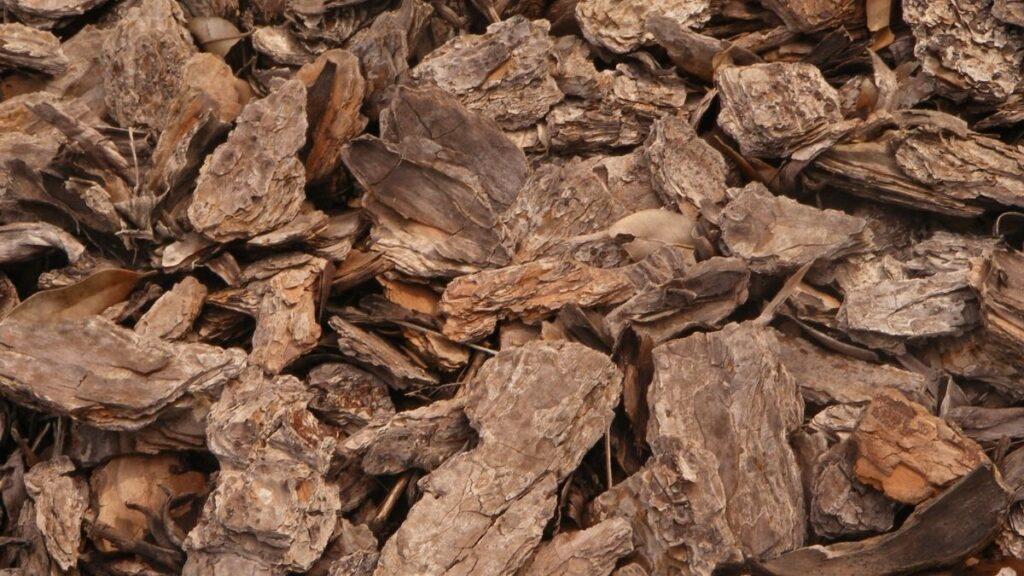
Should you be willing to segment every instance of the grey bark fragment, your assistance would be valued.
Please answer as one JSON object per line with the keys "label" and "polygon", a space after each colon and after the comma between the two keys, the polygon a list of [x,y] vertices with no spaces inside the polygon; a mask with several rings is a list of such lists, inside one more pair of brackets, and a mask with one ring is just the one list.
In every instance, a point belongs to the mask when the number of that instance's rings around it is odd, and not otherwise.
{"label": "grey bark fragment", "polygon": [[952,96],[959,98],[966,96],[984,102],[998,102],[1004,100],[1015,91],[1021,80],[1021,65],[1024,60],[1024,33],[994,18],[992,2],[972,0],[964,2],[949,0],[903,0],[903,17],[910,26],[916,39],[914,53],[919,58],[926,73],[938,80],[939,86]]}
{"label": "grey bark fragment", "polygon": [[825,81],[820,71],[812,64],[780,62],[719,69],[715,79],[722,103],[722,110],[717,119],[721,128],[738,142],[743,154],[758,157],[787,157],[797,150],[831,136],[843,119],[837,92]]}
{"label": "grey bark fragment", "polygon": [[426,494],[411,510],[405,522],[384,546],[376,575],[439,574],[515,575],[540,541],[543,528],[554,511],[557,486],[574,468],[606,429],[621,390],[621,375],[606,356],[577,344],[536,342],[500,353],[485,364],[468,386],[466,414],[481,438],[477,448],[451,458],[419,483]]}
{"label": "grey bark fragment", "polygon": [[67,415],[97,427],[114,430],[136,430],[157,420],[167,407],[187,405],[195,394],[214,392],[241,371],[245,358],[240,350],[219,348],[202,344],[174,344],[136,334],[100,318],[39,324],[8,321],[0,324],[0,386],[5,394],[31,406]]}
{"label": "grey bark fragment", "polygon": [[451,276],[506,264],[510,257],[507,234],[497,217],[512,204],[528,173],[525,157],[492,121],[468,111],[451,96],[437,88],[400,88],[381,117],[381,138],[364,136],[353,141],[343,154],[346,164],[367,192],[364,203],[375,222],[372,235],[378,249],[404,273],[421,277]]}
{"label": "grey bark fragment", "polygon": [[112,116],[123,126],[142,126],[162,131],[167,121],[170,107],[178,92],[182,67],[196,50],[191,37],[185,26],[184,15],[179,5],[171,0],[147,0],[141,4],[127,10],[103,45],[102,56],[104,87],[107,105]]}
{"label": "grey bark fragment", "polygon": [[677,116],[665,116],[652,123],[650,134],[644,145],[644,155],[650,168],[653,186],[664,203],[677,206],[683,214],[689,210],[703,208],[705,204],[718,205],[726,201],[726,183],[727,167],[720,153],[699,137],[687,121]]}
{"label": "grey bark fragment", "polygon": [[53,225],[42,222],[33,223],[14,223],[0,226],[0,263],[7,265],[28,261],[38,257],[54,249],[63,251],[71,263],[76,262],[85,252],[85,247],[74,237]]}
{"label": "grey bark fragment", "polygon": [[833,210],[822,210],[801,204],[785,196],[774,196],[760,183],[752,183],[741,189],[731,191],[731,199],[718,217],[724,243],[731,253],[745,259],[754,272],[769,274],[785,274],[809,263],[821,260],[832,260],[863,246],[866,223],[863,219]]}
{"label": "grey bark fragment", "polygon": [[411,71],[414,82],[433,84],[457,96],[468,109],[492,118],[505,130],[515,130],[528,127],[543,119],[553,105],[562,100],[563,96],[551,74],[549,60],[553,44],[549,32],[550,25],[544,20],[529,21],[521,15],[490,25],[484,35],[460,35],[434,51]]}
{"label": "grey bark fragment", "polygon": [[711,574],[721,563],[737,561],[744,556],[771,557],[802,545],[805,535],[804,498],[799,469],[788,438],[802,423],[803,405],[795,383],[781,361],[777,339],[771,330],[750,323],[729,325],[717,332],[697,334],[663,344],[654,350],[655,374],[647,397],[652,416],[646,433],[654,456],[644,469],[601,496],[593,504],[598,519],[623,516],[633,523],[637,552],[656,576],[674,574]]}
{"label": "grey bark fragment", "polygon": [[517,576],[608,576],[614,568],[618,559],[633,551],[632,529],[626,520],[615,518],[597,524],[585,530],[558,534],[550,541],[542,545],[527,565],[517,573]]}
{"label": "grey bark fragment", "polygon": [[464,402],[458,399],[436,401],[423,407],[398,413],[384,423],[367,426],[346,439],[339,448],[344,460],[357,460],[364,472],[375,475],[396,474],[415,468],[429,472],[435,469],[452,456],[470,446],[475,439],[475,435],[464,412]]}
{"label": "grey bark fragment", "polygon": [[826,538],[844,538],[881,533],[892,529],[895,513],[895,502],[859,481],[854,472],[854,464],[856,457],[856,446],[852,441],[844,440],[827,451],[818,462],[819,470],[814,480],[810,505],[810,523],[816,535]]}
{"label": "grey bark fragment", "polygon": [[647,21],[656,16],[668,17],[687,27],[698,27],[706,22],[712,15],[712,4],[706,0],[667,0],[663,2],[652,3],[641,0],[580,0],[576,6],[576,17],[586,38],[593,43],[616,53],[626,53],[634,51],[650,41],[650,37],[646,30]]}
{"label": "grey bark fragment", "polygon": [[21,68],[40,71],[53,75],[63,73],[68,66],[69,61],[62,51],[59,39],[49,32],[38,30],[22,24],[12,23],[0,24],[0,68]]}
{"label": "grey bark fragment", "polygon": [[300,81],[291,79],[265,98],[250,103],[243,111],[227,140],[208,157],[199,174],[192,202],[188,209],[189,220],[196,229],[210,240],[221,242],[249,238],[269,231],[288,223],[298,214],[304,197],[305,169],[296,155],[305,142],[306,120],[305,114],[306,90]]}
{"label": "grey bark fragment", "polygon": [[89,503],[89,487],[84,479],[71,476],[76,468],[67,456],[58,456],[33,467],[25,475],[25,486],[35,505],[35,523],[42,535],[51,558],[65,571],[77,566],[80,545],[82,540],[82,520]]}

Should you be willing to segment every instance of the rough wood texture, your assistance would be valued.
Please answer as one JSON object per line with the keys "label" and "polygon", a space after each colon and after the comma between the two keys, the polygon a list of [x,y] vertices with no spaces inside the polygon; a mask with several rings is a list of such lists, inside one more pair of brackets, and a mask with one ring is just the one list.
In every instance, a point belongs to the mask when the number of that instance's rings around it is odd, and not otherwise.
{"label": "rough wood texture", "polygon": [[189,402],[194,394],[216,391],[241,370],[244,360],[241,350],[219,348],[201,344],[173,344],[142,336],[97,317],[84,320],[67,320],[46,324],[30,324],[8,320],[0,324],[0,384],[5,394],[41,409],[69,416],[97,427],[115,430],[136,430],[155,421],[167,407]]}
{"label": "rough wood texture", "polygon": [[854,471],[857,449],[856,444],[849,440],[843,440],[823,454],[817,463],[818,470],[813,480],[809,519],[815,535],[827,538],[842,538],[876,534],[888,531],[893,527],[895,518],[895,503],[884,495],[859,481]]}
{"label": "rough wood texture", "polygon": [[787,157],[797,150],[828,136],[842,119],[837,92],[826,82],[817,67],[802,63],[768,63],[740,67],[736,66],[719,70],[715,78],[722,103],[722,111],[717,119],[721,128],[738,142],[743,155],[759,157]]}
{"label": "rough wood texture", "polygon": [[40,71],[52,75],[59,74],[65,71],[69,64],[68,58],[64,54],[61,48],[59,39],[51,33],[20,24],[9,23],[0,25],[0,68],[21,68]]}
{"label": "rough wood texture", "polygon": [[383,421],[394,415],[395,411],[393,403],[388,395],[386,383],[372,374],[351,365],[339,363],[326,363],[318,366],[309,372],[308,382],[315,395],[310,404],[310,409],[321,419],[350,434],[371,423]]}
{"label": "rough wood texture", "polygon": [[368,120],[360,112],[366,88],[357,57],[345,50],[331,50],[321,55],[314,61],[304,66],[297,74],[307,88],[308,150],[305,161],[307,182],[319,183],[333,176],[342,163],[341,155],[343,146],[363,131]]}
{"label": "rough wood texture", "polygon": [[184,14],[178,4],[169,0],[148,0],[127,10],[104,42],[102,52],[104,88],[107,106],[112,116],[123,126],[139,126],[159,130],[163,129],[168,119],[169,108],[179,90],[181,69],[196,50],[185,26]]}
{"label": "rough wood texture", "polygon": [[219,242],[248,238],[270,231],[291,221],[298,213],[304,197],[305,171],[296,154],[305,142],[306,120],[305,114],[306,90],[301,81],[293,80],[283,84],[264,99],[251,102],[241,114],[227,140],[208,157],[200,172],[191,204],[188,209],[189,220],[198,231],[211,240]]}
{"label": "rough wood texture", "polygon": [[856,430],[857,458],[855,469],[858,479],[881,490],[890,497],[901,502],[916,504],[929,498],[988,460],[978,445],[949,426],[945,421],[932,415],[920,405],[912,402],[898,391],[887,389],[879,392],[867,409]]}
{"label": "rough wood texture", "polygon": [[52,559],[64,570],[73,569],[77,563],[82,534],[82,520],[88,506],[88,487],[84,480],[71,476],[75,469],[74,464],[65,456],[59,456],[32,467],[24,476],[25,488],[35,504],[35,522],[44,539],[47,551]]}
{"label": "rough wood texture", "polygon": [[608,576],[615,567],[617,560],[632,551],[632,530],[628,522],[622,519],[609,519],[585,530],[564,533],[557,535],[549,542],[540,547],[528,564],[516,574],[519,576]]}
{"label": "rough wood texture", "polygon": [[329,322],[337,335],[337,344],[342,356],[383,378],[392,387],[400,390],[410,388],[437,385],[437,378],[420,367],[385,340],[350,323],[335,315]]}
{"label": "rough wood texture", "polygon": [[706,22],[712,14],[711,3],[704,0],[668,0],[664,2],[652,3],[641,0],[580,0],[576,5],[576,17],[582,31],[588,40],[615,53],[626,53],[636,50],[648,41],[646,26],[648,20],[656,16],[666,16],[689,27],[698,27]]}
{"label": "rough wood texture", "polygon": [[730,324],[719,331],[667,342],[654,350],[654,377],[647,398],[652,413],[646,436],[653,452],[652,461],[641,471],[596,499],[594,506],[597,518],[627,517],[633,525],[637,552],[654,575],[685,574],[710,574],[717,566],[746,557],[771,557],[803,545],[805,536],[804,499],[799,470],[787,438],[802,422],[803,405],[795,383],[780,360],[778,340],[771,331],[752,323]]}
{"label": "rough wood texture", "polygon": [[[607,357],[574,343],[536,343],[502,352],[486,363],[468,387],[466,414],[481,440],[475,449],[452,458],[420,482],[425,495],[411,510],[406,521],[384,546],[376,575],[473,573],[484,575],[515,575],[539,543],[544,526],[554,512],[557,487],[604,432],[621,389],[621,375]],[[508,441],[514,437],[516,447],[511,450]]]}
{"label": "rough wood texture", "polygon": [[202,308],[208,289],[193,277],[186,277],[158,299],[135,325],[135,331],[144,336],[176,340],[181,339],[192,327]]}

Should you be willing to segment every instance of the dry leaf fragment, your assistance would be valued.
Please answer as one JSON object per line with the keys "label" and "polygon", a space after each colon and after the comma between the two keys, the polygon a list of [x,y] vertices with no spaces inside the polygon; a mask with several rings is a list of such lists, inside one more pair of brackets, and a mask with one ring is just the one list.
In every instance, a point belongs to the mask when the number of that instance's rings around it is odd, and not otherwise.
{"label": "dry leaf fragment", "polygon": [[964,437],[941,419],[931,415],[925,408],[909,400],[901,393],[892,389],[882,389],[872,401],[860,422],[854,436],[857,446],[856,474],[861,481],[874,486],[897,501],[913,504],[926,500],[988,460],[981,448],[973,441]]}
{"label": "dry leaf fragment", "polygon": [[219,242],[248,238],[270,231],[289,222],[298,214],[304,197],[305,171],[296,154],[305,142],[306,120],[305,114],[306,90],[300,81],[292,80],[283,84],[267,97],[249,103],[238,118],[237,124],[225,143],[218,147],[207,159],[200,172],[188,214],[190,222],[208,239]]}
{"label": "dry leaf fragment", "polygon": [[198,45],[203,51],[211,53],[221,58],[225,58],[233,46],[241,40],[243,36],[238,28],[231,21],[215,16],[205,15],[188,19],[188,30],[194,37]]}
{"label": "dry leaf fragment", "polygon": [[64,320],[83,320],[101,313],[108,308],[125,300],[145,274],[117,268],[107,268],[99,271],[83,280],[69,286],[40,291],[28,298],[7,316],[9,320],[27,322],[54,322]]}

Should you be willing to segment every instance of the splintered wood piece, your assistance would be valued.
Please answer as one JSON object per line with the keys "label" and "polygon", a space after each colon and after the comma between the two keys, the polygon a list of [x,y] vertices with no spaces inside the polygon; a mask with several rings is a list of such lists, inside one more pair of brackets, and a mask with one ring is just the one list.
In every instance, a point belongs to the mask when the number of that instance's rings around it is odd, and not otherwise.
{"label": "splintered wood piece", "polygon": [[716,257],[701,262],[686,271],[684,277],[672,279],[664,283],[641,288],[634,296],[608,313],[605,320],[613,336],[617,339],[627,327],[651,339],[652,343],[658,344],[694,327],[715,327],[747,300],[750,271],[741,259]]}
{"label": "splintered wood piece", "polygon": [[787,197],[774,195],[760,183],[752,183],[739,190],[730,190],[730,200],[718,217],[723,242],[731,253],[744,259],[754,272],[774,275],[785,274],[811,262],[832,260],[863,247],[867,223],[864,219],[834,210],[822,210],[801,204]]}
{"label": "splintered wood piece", "polygon": [[557,487],[580,462],[583,456],[606,431],[621,392],[621,375],[606,356],[578,344],[565,342],[536,342],[500,353],[485,363],[467,387],[466,416],[481,438],[476,448],[453,457],[419,482],[425,495],[414,505],[399,530],[384,544],[377,576],[413,574],[453,575],[470,571],[498,576],[514,576],[538,545],[545,525],[554,513]]}
{"label": "splintered wood piece", "polygon": [[651,414],[646,434],[653,457],[642,470],[597,498],[593,505],[597,520],[623,516],[632,522],[637,553],[655,576],[675,574],[709,574],[718,566],[745,557],[771,557],[803,545],[805,536],[804,497],[800,471],[787,437],[798,429],[803,419],[803,406],[796,384],[783,365],[774,331],[754,323],[730,324],[717,332],[699,333],[663,344],[654,350],[654,377],[647,396]]}
{"label": "splintered wood piece", "polygon": [[197,230],[210,240],[221,242],[249,238],[270,231],[291,221],[299,212],[304,199],[305,171],[296,154],[305,142],[306,122],[305,110],[306,89],[298,79],[286,82],[265,98],[249,103],[238,118],[237,124],[225,143],[218,147],[207,159],[200,172],[191,204],[188,209],[189,220]]}
{"label": "splintered wood piece", "polygon": [[392,345],[375,334],[366,331],[334,315],[328,322],[337,335],[337,344],[342,356],[383,378],[393,389],[402,390],[419,387],[430,387],[438,384],[437,378],[412,362],[412,360]]}
{"label": "splintered wood piece", "polygon": [[99,317],[48,323],[28,323],[10,320],[0,323],[0,387],[7,396],[39,409],[69,416],[97,427],[112,430],[136,430],[157,420],[167,407],[189,404],[193,394],[217,389],[240,372],[245,361],[243,352],[236,349],[223,349],[202,344],[174,344],[136,334]]}
{"label": "splintered wood piece", "polygon": [[903,18],[910,26],[915,38],[914,51],[926,73],[936,79],[941,89],[955,98],[967,97],[989,103],[1003,101],[1019,86],[1022,77],[1021,66],[1024,61],[1024,35],[1013,26],[1009,26],[993,17],[993,3],[977,0],[962,1],[944,0],[903,0]]}
{"label": "splintered wood piece", "polygon": [[140,4],[126,10],[118,21],[112,33],[104,41],[101,60],[106,103],[110,113],[119,124],[126,127],[139,126],[160,130],[166,125],[172,102],[178,94],[182,68],[196,50],[185,24],[184,15],[179,5],[171,0],[146,0]]}
{"label": "splintered wood piece", "polygon": [[464,402],[458,399],[437,401],[423,407],[398,413],[385,422],[368,426],[346,439],[339,448],[345,460],[355,460],[365,473],[376,475],[397,474],[415,468],[429,472],[435,469],[451,457],[467,448],[474,439],[475,435],[464,412]]}
{"label": "splintered wood piece", "polygon": [[816,464],[818,469],[812,484],[809,519],[815,535],[826,538],[845,538],[883,533],[891,529],[895,519],[895,502],[858,480],[854,471],[856,456],[856,445],[848,439],[840,442],[823,454]]}
{"label": "splintered wood piece", "polygon": [[0,69],[24,69],[40,71],[52,75],[60,74],[68,68],[69,61],[62,51],[59,39],[51,33],[21,24],[13,23],[0,24]]}
{"label": "splintered wood piece", "polygon": [[781,576],[798,576],[817,573],[838,576],[881,576],[906,573],[951,565],[988,544],[995,536],[1010,500],[1009,492],[1000,480],[998,473],[991,464],[985,463],[977,467],[944,492],[916,509],[895,532],[861,541],[803,548],[763,563],[763,568],[771,574]]}
{"label": "splintered wood piece", "polygon": [[83,479],[72,475],[75,471],[75,466],[67,456],[58,456],[34,466],[24,475],[25,488],[35,505],[35,523],[42,535],[49,555],[63,570],[69,570],[77,565],[82,534],[82,521],[89,504],[89,487]]}
{"label": "splintered wood piece", "polygon": [[617,560],[633,551],[632,530],[629,523],[622,519],[615,518],[597,524],[585,530],[558,534],[550,541],[542,545],[527,565],[519,572],[517,576],[608,576],[615,567]]}
{"label": "splintered wood piece", "polygon": [[1016,349],[1024,342],[1024,301],[1019,294],[1020,287],[1024,286],[1024,256],[1014,251],[999,250],[993,253],[980,268],[980,283],[979,290],[986,331],[1001,342]]}
{"label": "splintered wood piece", "polygon": [[957,406],[943,414],[945,419],[955,425],[968,437],[978,442],[997,442],[1005,437],[1011,440],[1016,440],[1024,437],[1024,408],[989,408],[978,406]]}
{"label": "splintered wood piece", "polygon": [[161,296],[139,320],[135,326],[135,331],[144,336],[174,340],[182,339],[191,329],[201,310],[208,291],[207,287],[190,275],[176,284],[167,292]]}
{"label": "splintered wood piece", "polygon": [[651,3],[644,0],[580,0],[576,5],[576,18],[584,35],[590,42],[616,53],[622,54],[634,51],[650,41],[646,29],[646,24],[653,16],[666,16],[689,28],[696,28],[706,23],[712,14],[711,3],[706,0],[667,0],[663,2]]}
{"label": "splintered wood piece", "polygon": [[544,20],[531,21],[520,15],[489,25],[484,35],[459,35],[432,52],[411,71],[414,82],[433,84],[455,95],[469,109],[493,119],[505,130],[516,130],[529,127],[543,119],[552,106],[562,100],[563,96],[550,72],[549,58],[553,45],[549,32],[550,25]]}
{"label": "splintered wood piece", "polygon": [[778,62],[722,68],[716,73],[715,80],[722,104],[722,110],[718,117],[719,126],[739,143],[741,151],[746,156],[777,158],[790,156],[796,150],[831,137],[843,119],[837,92],[825,80],[818,68],[810,64]]}
{"label": "splintered wood piece", "polygon": [[858,479],[877,488],[895,500],[915,505],[933,496],[983,463],[988,462],[988,458],[977,444],[949,426],[945,421],[932,415],[922,406],[909,400],[901,393],[893,389],[884,389],[875,396],[861,420],[854,436],[857,447],[857,458],[855,469]]}
{"label": "splintered wood piece", "polygon": [[65,253],[69,261],[73,263],[85,254],[85,247],[71,235],[52,225],[41,222],[34,223],[16,223],[0,226],[0,264],[7,265],[29,261],[56,249]]}
{"label": "splintered wood piece", "polygon": [[[210,450],[220,459],[221,467],[216,488],[207,500],[197,527],[190,532],[184,544],[188,557],[184,574],[207,574],[233,567],[237,557],[247,558],[256,569],[250,573],[269,574],[307,570],[322,554],[335,528],[340,501],[337,487],[324,479],[336,442],[307,408],[313,393],[302,383],[292,376],[267,377],[257,368],[248,368],[224,393],[211,409],[207,431]],[[204,571],[203,566],[213,566],[214,572]]]}
{"label": "splintered wood piece", "polygon": [[929,379],[917,373],[886,365],[867,362],[848,356],[828,351],[801,338],[780,334],[779,338],[781,355],[786,368],[794,377],[806,402],[818,406],[833,404],[863,404],[871,401],[880,390],[887,387],[898,389],[914,401],[925,406],[931,406],[936,403],[929,393]]}
{"label": "splintered wood piece", "polygon": [[665,205],[675,205],[684,214],[708,205],[720,205],[726,201],[726,183],[727,167],[721,154],[700,137],[685,119],[675,116],[666,116],[654,121],[643,149],[651,173],[652,185]]}
{"label": "splintered wood piece", "polygon": [[363,136],[353,141],[344,152],[345,163],[367,192],[363,204],[376,221],[372,234],[377,248],[405,274],[422,277],[452,276],[507,264],[510,258],[507,234],[497,217],[513,203],[529,172],[525,157],[491,120],[467,110],[453,97],[437,88],[400,88],[381,115],[381,138]]}
{"label": "splintered wood piece", "polygon": [[302,67],[296,75],[307,87],[308,150],[305,162],[307,183],[319,183],[331,177],[341,167],[343,146],[365,129],[368,119],[360,113],[366,86],[359,68],[359,60],[350,52],[337,49],[323,53],[314,61]]}
{"label": "splintered wood piece", "polygon": [[60,108],[49,102],[42,102],[35,104],[28,104],[29,109],[35,114],[58,129],[70,140],[78,144],[89,157],[98,167],[109,170],[129,184],[134,184],[136,180],[135,176],[130,170],[128,160],[101,133],[70,115]]}
{"label": "splintered wood piece", "polygon": [[322,420],[338,428],[347,434],[352,434],[369,424],[384,421],[395,415],[395,408],[389,396],[386,383],[381,379],[368,372],[348,364],[336,363],[322,364],[311,370],[308,376],[308,382],[315,395],[310,404],[310,409]]}

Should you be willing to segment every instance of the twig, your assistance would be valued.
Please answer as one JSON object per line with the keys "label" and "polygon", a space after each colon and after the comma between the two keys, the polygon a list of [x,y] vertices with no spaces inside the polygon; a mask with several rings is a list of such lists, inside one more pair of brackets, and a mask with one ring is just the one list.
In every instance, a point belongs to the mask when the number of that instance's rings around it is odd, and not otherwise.
{"label": "twig", "polygon": [[614,484],[612,466],[611,428],[611,423],[609,423],[604,437],[605,459],[605,467],[607,487],[610,491]]}
{"label": "twig", "polygon": [[374,525],[381,526],[387,519],[390,515],[410,480],[412,472],[410,471],[402,475],[391,489],[381,507],[375,515],[373,519]]}

